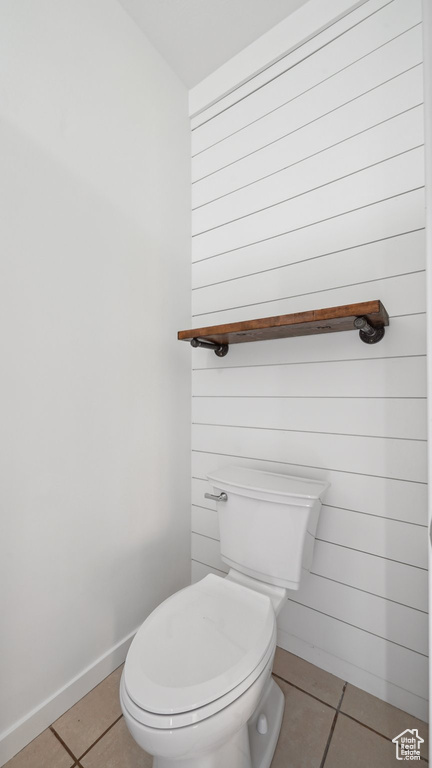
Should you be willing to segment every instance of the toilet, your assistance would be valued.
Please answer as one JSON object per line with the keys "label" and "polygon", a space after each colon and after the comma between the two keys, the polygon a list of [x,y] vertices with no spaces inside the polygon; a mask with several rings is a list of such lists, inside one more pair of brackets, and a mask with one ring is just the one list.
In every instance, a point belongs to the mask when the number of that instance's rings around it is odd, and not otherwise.
{"label": "toilet", "polygon": [[279,735],[284,708],[284,696],[271,677],[276,642],[276,619],[291,590],[299,589],[302,573],[311,569],[316,529],[323,495],[328,486],[326,482],[261,471],[238,466],[227,466],[208,474],[215,493],[205,495],[214,499],[219,519],[221,558],[231,568],[225,578],[211,574],[168,598],[146,619],[133,640],[126,659],[120,686],[120,701],[126,724],[135,741],[153,757],[153,768],[269,768]]}

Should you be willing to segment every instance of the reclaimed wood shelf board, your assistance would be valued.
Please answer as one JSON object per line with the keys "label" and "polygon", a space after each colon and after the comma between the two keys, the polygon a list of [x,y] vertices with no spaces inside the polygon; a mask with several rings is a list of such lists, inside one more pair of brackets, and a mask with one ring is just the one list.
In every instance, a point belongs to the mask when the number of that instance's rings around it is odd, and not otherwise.
{"label": "reclaimed wood shelf board", "polygon": [[226,347],[231,344],[278,339],[297,336],[352,330],[359,330],[361,339],[367,343],[376,343],[384,336],[384,326],[389,326],[389,318],[386,310],[380,300],[360,303],[258,319],[221,325],[197,328],[178,332],[178,339],[190,342],[194,347],[202,346],[214,349],[219,356],[224,356],[228,350],[223,353],[217,352],[216,348]]}

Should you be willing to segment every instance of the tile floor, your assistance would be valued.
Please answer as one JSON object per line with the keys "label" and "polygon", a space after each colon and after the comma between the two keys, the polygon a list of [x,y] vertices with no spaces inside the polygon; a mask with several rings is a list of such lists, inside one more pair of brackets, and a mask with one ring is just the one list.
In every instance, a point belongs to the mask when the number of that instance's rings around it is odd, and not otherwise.
{"label": "tile floor", "polygon": [[[426,724],[278,647],[273,670],[276,681],[283,690],[286,701],[285,714],[272,768],[384,768],[400,766],[391,739],[407,728],[417,728],[424,741],[420,764],[426,768],[428,731]],[[10,761],[4,768],[151,768],[152,759],[136,746],[125,726],[118,699],[118,689],[122,667],[109,676]]]}

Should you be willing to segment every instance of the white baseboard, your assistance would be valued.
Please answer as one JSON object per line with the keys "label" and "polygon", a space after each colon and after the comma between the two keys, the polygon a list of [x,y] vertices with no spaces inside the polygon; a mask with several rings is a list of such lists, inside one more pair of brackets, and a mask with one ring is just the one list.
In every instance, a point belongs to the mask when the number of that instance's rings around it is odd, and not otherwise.
{"label": "white baseboard", "polygon": [[22,749],[120,665],[124,662],[131,642],[135,634],[135,630],[99,658],[49,698],[43,702],[6,731],[0,734],[0,766],[2,766]]}
{"label": "white baseboard", "polygon": [[396,707],[401,709],[424,721],[428,722],[428,702],[421,697],[372,674],[342,659],[332,655],[316,646],[312,646],[303,640],[282,630],[278,630],[277,644],[282,648],[298,656],[315,665]]}

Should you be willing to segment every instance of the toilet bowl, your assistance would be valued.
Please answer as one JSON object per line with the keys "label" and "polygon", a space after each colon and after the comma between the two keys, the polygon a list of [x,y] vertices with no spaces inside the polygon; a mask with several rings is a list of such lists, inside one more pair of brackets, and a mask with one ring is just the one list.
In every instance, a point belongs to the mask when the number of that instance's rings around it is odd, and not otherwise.
{"label": "toilet bowl", "polygon": [[255,591],[234,581],[210,574],[201,581],[177,593],[159,606],[139,630],[128,655],[120,686],[120,700],[127,725],[137,743],[150,754],[157,755],[153,767],[184,766],[191,768],[221,768],[228,765],[250,768],[251,762],[247,725],[264,694],[275,699],[278,711],[262,740],[269,743],[272,736],[276,742],[283,710],[283,696],[271,679],[271,671],[276,644],[276,620],[274,607],[269,596]]}
{"label": "toilet bowl", "polygon": [[[310,567],[321,496],[327,483],[230,467],[212,475],[221,529],[221,556],[232,566],[226,578],[212,574],[168,598],[148,617],[134,638],[127,656],[120,686],[120,701],[126,724],[136,742],[154,757],[153,768],[269,768],[279,734],[284,708],[284,697],[270,675],[276,646],[276,618],[287,597],[287,586],[297,589],[302,572]],[[271,550],[263,533],[270,526],[273,543]],[[229,557],[224,555],[224,541],[229,548]],[[246,521],[252,528],[246,532]]]}

